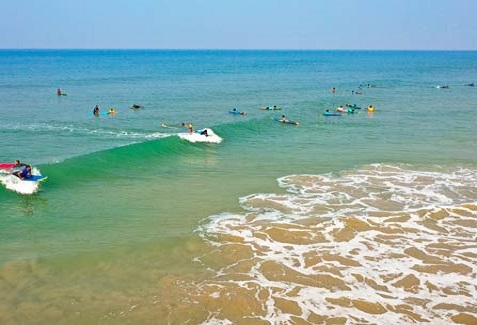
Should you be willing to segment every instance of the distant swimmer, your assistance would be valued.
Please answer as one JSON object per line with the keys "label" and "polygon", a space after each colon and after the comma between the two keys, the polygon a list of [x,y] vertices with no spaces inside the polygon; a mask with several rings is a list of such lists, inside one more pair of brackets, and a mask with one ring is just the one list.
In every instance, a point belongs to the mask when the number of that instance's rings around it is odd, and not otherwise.
{"label": "distant swimmer", "polygon": [[475,87],[476,85],[476,83],[472,82],[474,83],[464,84],[464,86]]}
{"label": "distant swimmer", "polygon": [[261,110],[281,110],[281,106],[274,105],[272,106],[260,107]]}
{"label": "distant swimmer", "polygon": [[109,115],[114,115],[116,112],[114,108],[110,108],[110,110],[108,112]]}
{"label": "distant swimmer", "polygon": [[370,112],[374,112],[375,109],[373,105],[369,105],[367,108],[367,111]]}
{"label": "distant swimmer", "polygon": [[230,112],[229,110],[229,113],[239,115],[246,115],[246,112],[240,111],[237,110],[237,108],[233,108]]}
{"label": "distant swimmer", "polygon": [[336,88],[334,87],[332,87],[331,91],[334,96],[336,92]]}
{"label": "distant swimmer", "polygon": [[129,108],[133,109],[137,109],[144,108],[144,106],[139,104],[134,104]]}
{"label": "distant swimmer", "polygon": [[361,109],[361,107],[358,107],[357,104],[346,104],[346,108],[347,107],[355,109]]}
{"label": "distant swimmer", "polygon": [[344,112],[345,110],[343,106],[344,105],[339,105],[341,106],[337,107],[336,111],[339,112]]}
{"label": "distant swimmer", "polygon": [[98,104],[96,104],[93,110],[93,114],[97,116],[99,115],[100,109]]}
{"label": "distant swimmer", "polygon": [[441,89],[449,89],[450,87],[450,86],[446,84],[444,85],[439,85],[434,88]]}
{"label": "distant swimmer", "polygon": [[60,88],[58,88],[57,91],[57,95],[60,96],[62,95],[62,92]]}

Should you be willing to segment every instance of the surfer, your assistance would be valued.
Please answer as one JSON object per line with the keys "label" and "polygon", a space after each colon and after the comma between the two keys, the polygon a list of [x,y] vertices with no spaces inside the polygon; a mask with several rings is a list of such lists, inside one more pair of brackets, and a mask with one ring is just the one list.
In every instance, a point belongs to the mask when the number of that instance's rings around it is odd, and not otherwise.
{"label": "surfer", "polygon": [[98,114],[99,116],[99,113],[100,109],[98,104],[97,103],[93,110],[93,114],[97,116]]}
{"label": "surfer", "polygon": [[57,91],[57,95],[60,96],[62,95],[62,92],[60,88],[58,88]]}
{"label": "surfer", "polygon": [[17,160],[14,161],[14,166],[12,167],[16,168],[25,167],[29,165],[24,163],[19,162],[21,161],[17,159]]}
{"label": "surfer", "polygon": [[206,135],[204,136],[208,137],[208,133],[207,129],[205,129],[199,133],[201,134],[199,135]]}
{"label": "surfer", "polygon": [[11,174],[23,180],[24,179],[29,178],[32,176],[31,171],[31,166],[27,164],[26,164],[24,168],[22,170],[18,171],[11,172],[13,173]]}
{"label": "surfer", "polygon": [[193,129],[193,125],[191,123],[187,123],[187,125],[184,121],[181,125],[182,125],[182,127],[188,128],[189,132],[189,133],[193,133],[194,132]]}
{"label": "surfer", "polygon": [[280,122],[285,123],[286,123],[290,120],[288,119],[287,119],[285,115],[282,115],[280,121]]}
{"label": "surfer", "polygon": [[246,114],[246,112],[242,112],[237,110],[237,108],[234,108],[229,112],[233,114],[244,115]]}

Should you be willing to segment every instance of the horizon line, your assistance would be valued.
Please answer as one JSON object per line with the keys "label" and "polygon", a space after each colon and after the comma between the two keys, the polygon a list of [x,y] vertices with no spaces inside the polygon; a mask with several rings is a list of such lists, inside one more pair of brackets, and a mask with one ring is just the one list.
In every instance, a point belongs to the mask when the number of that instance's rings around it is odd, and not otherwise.
{"label": "horizon line", "polygon": [[290,48],[275,48],[277,49],[261,48],[252,49],[250,48],[85,48],[61,48],[57,47],[49,48],[34,48],[36,47],[28,48],[0,48],[0,50],[83,50],[87,51],[96,50],[122,50],[126,51],[130,50],[132,51],[136,50],[141,51],[208,51],[383,51],[381,52],[390,51],[410,51],[408,52],[417,51],[426,51],[433,52],[431,51],[449,52],[453,51],[466,52],[475,52],[477,49],[320,49],[306,48],[302,49]]}

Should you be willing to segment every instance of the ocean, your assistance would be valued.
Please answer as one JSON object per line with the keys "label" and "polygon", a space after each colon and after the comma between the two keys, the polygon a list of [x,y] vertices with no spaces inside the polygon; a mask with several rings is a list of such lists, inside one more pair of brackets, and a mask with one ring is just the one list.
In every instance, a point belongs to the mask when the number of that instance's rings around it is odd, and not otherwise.
{"label": "ocean", "polygon": [[[0,175],[0,324],[342,324],[477,323],[477,87],[467,85],[477,80],[477,51],[297,51],[145,50],[0,50],[0,162],[7,163],[19,159],[49,179],[38,183],[20,182],[4,170]],[[181,123],[191,123],[196,131],[206,127],[222,139],[221,143],[193,142]],[[344,104],[357,104],[354,114],[326,117],[323,113]],[[103,113],[114,107],[116,114],[94,116],[91,111],[97,103]],[[296,126],[272,120],[282,115],[300,123]],[[281,110],[259,109],[276,104]],[[234,107],[246,115],[229,114]]]}

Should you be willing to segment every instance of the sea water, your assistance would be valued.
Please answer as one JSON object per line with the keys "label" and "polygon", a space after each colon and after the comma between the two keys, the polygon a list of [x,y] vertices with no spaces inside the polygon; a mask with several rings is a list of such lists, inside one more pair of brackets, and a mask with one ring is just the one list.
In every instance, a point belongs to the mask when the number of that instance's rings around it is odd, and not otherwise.
{"label": "sea water", "polygon": [[[26,161],[49,179],[26,190],[14,184],[14,177],[2,172],[0,194],[0,323],[162,323],[166,324],[389,323],[475,324],[477,317],[475,278],[477,274],[477,151],[476,118],[477,87],[464,86],[475,81],[477,70],[477,52],[345,51],[4,50],[0,52],[1,162]],[[219,143],[190,142],[177,134],[189,132],[180,123],[192,123],[195,129],[209,128],[223,140]],[[324,117],[321,113],[346,104],[356,104],[362,109],[337,117]],[[116,114],[95,116],[90,113],[97,103],[104,112],[114,107]],[[297,126],[274,122],[282,115],[301,123]],[[277,112],[258,108],[274,105],[282,106]],[[248,114],[228,114],[233,107]],[[376,107],[372,114],[365,111],[368,105]],[[57,87],[68,95],[56,96]],[[131,110],[132,104],[139,104],[145,107]],[[448,83],[449,89],[435,88]]]}

